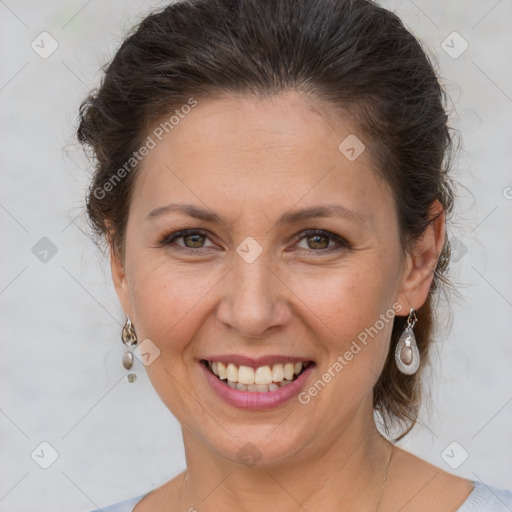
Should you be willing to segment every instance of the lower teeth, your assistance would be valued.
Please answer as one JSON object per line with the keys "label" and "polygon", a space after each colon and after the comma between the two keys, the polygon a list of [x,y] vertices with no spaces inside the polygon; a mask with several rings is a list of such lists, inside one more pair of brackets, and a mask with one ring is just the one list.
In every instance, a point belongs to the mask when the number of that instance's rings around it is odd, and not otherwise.
{"label": "lower teeth", "polygon": [[246,385],[238,383],[234,383],[226,380],[220,380],[233,389],[240,391],[249,392],[265,392],[274,391],[294,381],[288,380],[285,379],[278,384],[274,383],[267,385],[255,385],[257,384],[250,385]]}

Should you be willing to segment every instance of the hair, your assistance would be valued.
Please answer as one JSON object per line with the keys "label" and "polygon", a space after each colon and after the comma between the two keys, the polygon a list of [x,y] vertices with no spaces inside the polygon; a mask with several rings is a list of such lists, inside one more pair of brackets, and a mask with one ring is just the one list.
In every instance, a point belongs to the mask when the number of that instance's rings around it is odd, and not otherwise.
{"label": "hair", "polygon": [[[433,203],[438,200],[448,217],[453,207],[454,185],[448,174],[453,146],[445,108],[447,96],[436,75],[433,61],[396,15],[369,0],[182,0],[146,17],[123,42],[111,62],[105,66],[101,84],[81,105],[77,138],[95,156],[95,167],[86,201],[87,214],[97,242],[107,241],[111,249],[124,258],[124,241],[131,197],[140,164],[132,160],[144,143],[151,127],[191,101],[236,94],[248,97],[272,97],[288,91],[306,93],[322,100],[335,112],[344,113],[355,123],[368,148],[377,173],[391,188],[396,206],[401,247],[404,254],[436,217],[432,210]],[[450,243],[446,239],[426,302],[417,312],[416,339],[421,358],[420,371],[411,376],[400,373],[394,361],[394,351],[407,318],[395,316],[389,353],[382,372],[372,391],[374,411],[381,414],[387,432],[393,426],[405,427],[399,439],[409,432],[417,420],[421,401],[421,375],[428,358],[436,318],[433,305],[439,290],[451,284],[446,274],[450,257]],[[119,176],[128,161],[134,166]]]}

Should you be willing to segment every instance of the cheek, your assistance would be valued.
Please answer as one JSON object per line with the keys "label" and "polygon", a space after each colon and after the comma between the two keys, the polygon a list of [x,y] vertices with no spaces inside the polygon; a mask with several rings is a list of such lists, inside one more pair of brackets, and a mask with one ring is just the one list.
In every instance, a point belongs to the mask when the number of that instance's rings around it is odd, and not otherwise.
{"label": "cheek", "polygon": [[331,367],[336,360],[343,365],[343,373],[355,381],[371,379],[379,373],[386,357],[395,312],[393,308],[395,283],[389,273],[371,263],[369,258],[367,266],[343,269],[322,278],[317,278],[308,282],[302,282],[300,288],[304,294],[302,298],[310,313],[317,317],[315,324],[316,335],[329,354],[329,363]]}
{"label": "cheek", "polygon": [[370,265],[363,267],[340,270],[305,287],[303,300],[308,304],[307,316],[314,325],[310,325],[316,343],[324,353],[319,365],[317,377],[300,397],[301,403],[310,404],[315,407],[319,416],[326,418],[336,417],[333,428],[338,430],[355,416],[361,405],[371,407],[371,399],[369,395],[379,377],[386,359],[394,319],[393,298],[388,290],[393,284],[387,282],[386,273],[381,270],[370,274],[369,269],[377,267]]}
{"label": "cheek", "polygon": [[298,290],[303,302],[329,326],[335,331],[344,326],[359,326],[364,328],[369,319],[373,322],[393,304],[394,283],[386,277],[386,273],[368,258],[366,263],[327,272],[306,278],[295,278],[294,290]]}
{"label": "cheek", "polygon": [[142,260],[134,262],[131,268],[131,302],[133,306],[134,318],[137,322],[137,333],[146,338],[150,338],[161,350],[170,351],[177,351],[183,348],[194,331],[200,328],[202,318],[200,313],[203,307],[203,302],[218,282],[218,276],[214,276],[207,272],[198,274],[197,271],[183,266],[177,267],[166,262],[153,262],[148,258],[144,265]]}

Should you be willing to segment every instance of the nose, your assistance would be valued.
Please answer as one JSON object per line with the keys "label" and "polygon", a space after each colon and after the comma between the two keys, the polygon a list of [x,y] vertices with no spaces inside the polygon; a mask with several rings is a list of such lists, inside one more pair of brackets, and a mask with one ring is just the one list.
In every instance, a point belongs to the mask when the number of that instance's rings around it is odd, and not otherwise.
{"label": "nose", "polygon": [[287,302],[287,288],[281,280],[277,271],[269,267],[266,259],[262,253],[255,261],[249,263],[237,255],[234,255],[234,267],[230,273],[226,291],[222,301],[217,310],[217,317],[220,322],[232,329],[236,329],[239,336],[249,338],[261,338],[280,326],[284,326],[291,319],[291,312]]}

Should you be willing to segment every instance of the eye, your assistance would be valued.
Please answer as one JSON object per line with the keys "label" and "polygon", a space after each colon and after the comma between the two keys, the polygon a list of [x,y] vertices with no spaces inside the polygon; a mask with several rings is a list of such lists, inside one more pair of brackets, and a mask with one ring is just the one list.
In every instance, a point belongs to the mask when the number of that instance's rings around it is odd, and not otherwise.
{"label": "eye", "polygon": [[[342,238],[336,234],[321,230],[312,229],[302,232],[299,236],[299,241],[307,240],[308,249],[312,249],[315,252],[331,252],[331,250],[338,250],[342,248],[349,248],[349,244]],[[333,245],[329,246],[329,241],[334,241]]]}
{"label": "eye", "polygon": [[[333,233],[324,230],[310,229],[299,234],[299,241],[308,240],[307,245],[310,252],[323,253],[350,247],[349,243],[339,236]],[[183,249],[206,249],[210,247],[214,247],[214,245],[207,246],[204,241],[208,239],[206,231],[195,229],[187,229],[174,232],[164,236],[159,243],[160,246],[166,246],[173,245]],[[176,241],[182,239],[184,244],[177,244]],[[335,242],[331,245],[330,246],[330,242]]]}
{"label": "eye", "polygon": [[[182,248],[187,249],[201,249],[210,247],[214,246],[204,246],[205,241],[208,237],[205,231],[194,229],[190,229],[188,230],[183,230],[175,232],[165,236],[160,242],[161,245],[169,245],[173,244],[177,245]],[[184,245],[175,244],[175,240],[183,239]]]}

